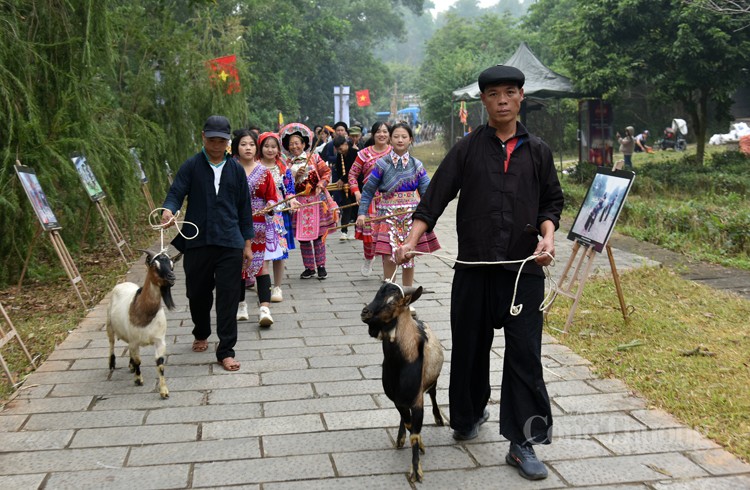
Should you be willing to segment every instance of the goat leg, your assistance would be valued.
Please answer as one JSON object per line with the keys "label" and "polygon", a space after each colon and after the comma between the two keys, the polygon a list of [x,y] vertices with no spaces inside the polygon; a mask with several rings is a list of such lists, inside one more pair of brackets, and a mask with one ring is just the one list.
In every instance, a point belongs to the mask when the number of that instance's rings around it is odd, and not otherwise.
{"label": "goat leg", "polygon": [[116,363],[116,357],[114,353],[114,346],[115,340],[114,331],[108,317],[106,324],[107,332],[109,343],[109,369],[114,371]]}
{"label": "goat leg", "polygon": [[421,434],[413,434],[410,436],[410,440],[412,447],[412,469],[409,477],[411,481],[422,482],[423,478],[423,472],[420,459],[420,453],[424,453],[424,446],[422,442]]}
{"label": "goat leg", "polygon": [[130,364],[131,372],[134,372],[135,376],[135,384],[139,386],[143,386],[143,377],[140,368],[141,364],[141,360],[139,354],[139,348],[131,345],[130,348]]}
{"label": "goat leg", "polygon": [[410,411],[406,408],[402,407],[396,407],[400,414],[401,418],[398,432],[397,437],[397,448],[403,448],[405,444],[406,436],[406,431],[407,429],[411,430],[411,415]]}
{"label": "goat leg", "polygon": [[444,426],[444,421],[437,402],[436,397],[436,383],[427,391],[430,397],[432,406],[432,411],[434,418],[436,426]]}
{"label": "goat leg", "polygon": [[165,356],[166,347],[164,339],[158,339],[155,343],[155,351],[156,363],[159,375],[159,388],[160,396],[164,399],[169,398],[169,391],[166,384],[164,362],[165,364]]}

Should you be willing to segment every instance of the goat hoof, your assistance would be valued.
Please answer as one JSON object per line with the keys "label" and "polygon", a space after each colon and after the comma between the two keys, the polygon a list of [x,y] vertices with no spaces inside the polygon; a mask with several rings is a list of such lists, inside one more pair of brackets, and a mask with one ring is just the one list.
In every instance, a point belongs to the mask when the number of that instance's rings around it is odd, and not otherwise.
{"label": "goat hoof", "polygon": [[135,385],[140,386],[144,385],[143,384],[143,379],[141,378],[136,378],[135,381]]}
{"label": "goat hoof", "polygon": [[412,468],[412,470],[410,474],[409,479],[411,482],[415,482],[422,483],[423,481],[423,472],[421,466],[421,461],[418,466],[416,468]]}
{"label": "goat hoof", "polygon": [[166,399],[169,398],[169,392],[167,391],[160,393],[162,399]]}

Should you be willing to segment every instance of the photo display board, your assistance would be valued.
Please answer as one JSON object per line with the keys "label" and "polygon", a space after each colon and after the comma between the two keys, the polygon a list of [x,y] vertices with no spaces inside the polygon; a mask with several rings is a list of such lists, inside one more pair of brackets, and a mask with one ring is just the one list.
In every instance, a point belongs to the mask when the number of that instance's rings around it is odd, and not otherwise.
{"label": "photo display board", "polygon": [[101,200],[106,196],[99,183],[88,164],[85,156],[76,156],[71,159],[87,193],[92,201],[96,202]]}
{"label": "photo display board", "polygon": [[603,167],[599,167],[583,201],[567,238],[587,246],[593,247],[596,252],[602,252],[612,233],[616,222],[633,182],[635,174],[629,171],[619,170],[613,170]]}
{"label": "photo display board", "polygon": [[42,226],[45,231],[60,229],[61,227],[53,212],[44,192],[33,169],[20,165],[15,165],[15,170],[20,180],[30,202]]}

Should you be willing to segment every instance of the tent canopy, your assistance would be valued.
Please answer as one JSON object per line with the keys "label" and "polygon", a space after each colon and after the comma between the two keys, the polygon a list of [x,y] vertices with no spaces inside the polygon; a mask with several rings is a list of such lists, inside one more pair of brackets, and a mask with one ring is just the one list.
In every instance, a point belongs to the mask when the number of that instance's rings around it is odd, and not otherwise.
{"label": "tent canopy", "polygon": [[[579,95],[574,89],[570,79],[553,71],[547,67],[535,56],[526,43],[522,42],[514,54],[503,64],[515,67],[522,71],[525,75],[524,92],[525,96],[538,99],[553,98],[571,98]],[[467,86],[456,90],[452,92],[453,100],[474,100],[480,98],[480,92],[477,81]]]}

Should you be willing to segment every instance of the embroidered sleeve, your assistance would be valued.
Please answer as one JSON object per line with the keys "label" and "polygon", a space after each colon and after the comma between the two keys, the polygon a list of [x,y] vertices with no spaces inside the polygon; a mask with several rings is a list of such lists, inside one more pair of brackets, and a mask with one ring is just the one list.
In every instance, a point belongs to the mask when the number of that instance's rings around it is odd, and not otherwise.
{"label": "embroidered sleeve", "polygon": [[349,172],[348,181],[350,188],[351,193],[360,192],[358,185],[358,178],[360,174],[363,170],[363,165],[364,163],[361,157],[362,151],[360,151],[357,155],[353,164]]}
{"label": "embroidered sleeve", "polygon": [[378,161],[370,174],[363,189],[358,210],[358,215],[366,214],[372,199],[379,187],[383,175],[381,165],[380,165],[383,160],[378,160]]}

